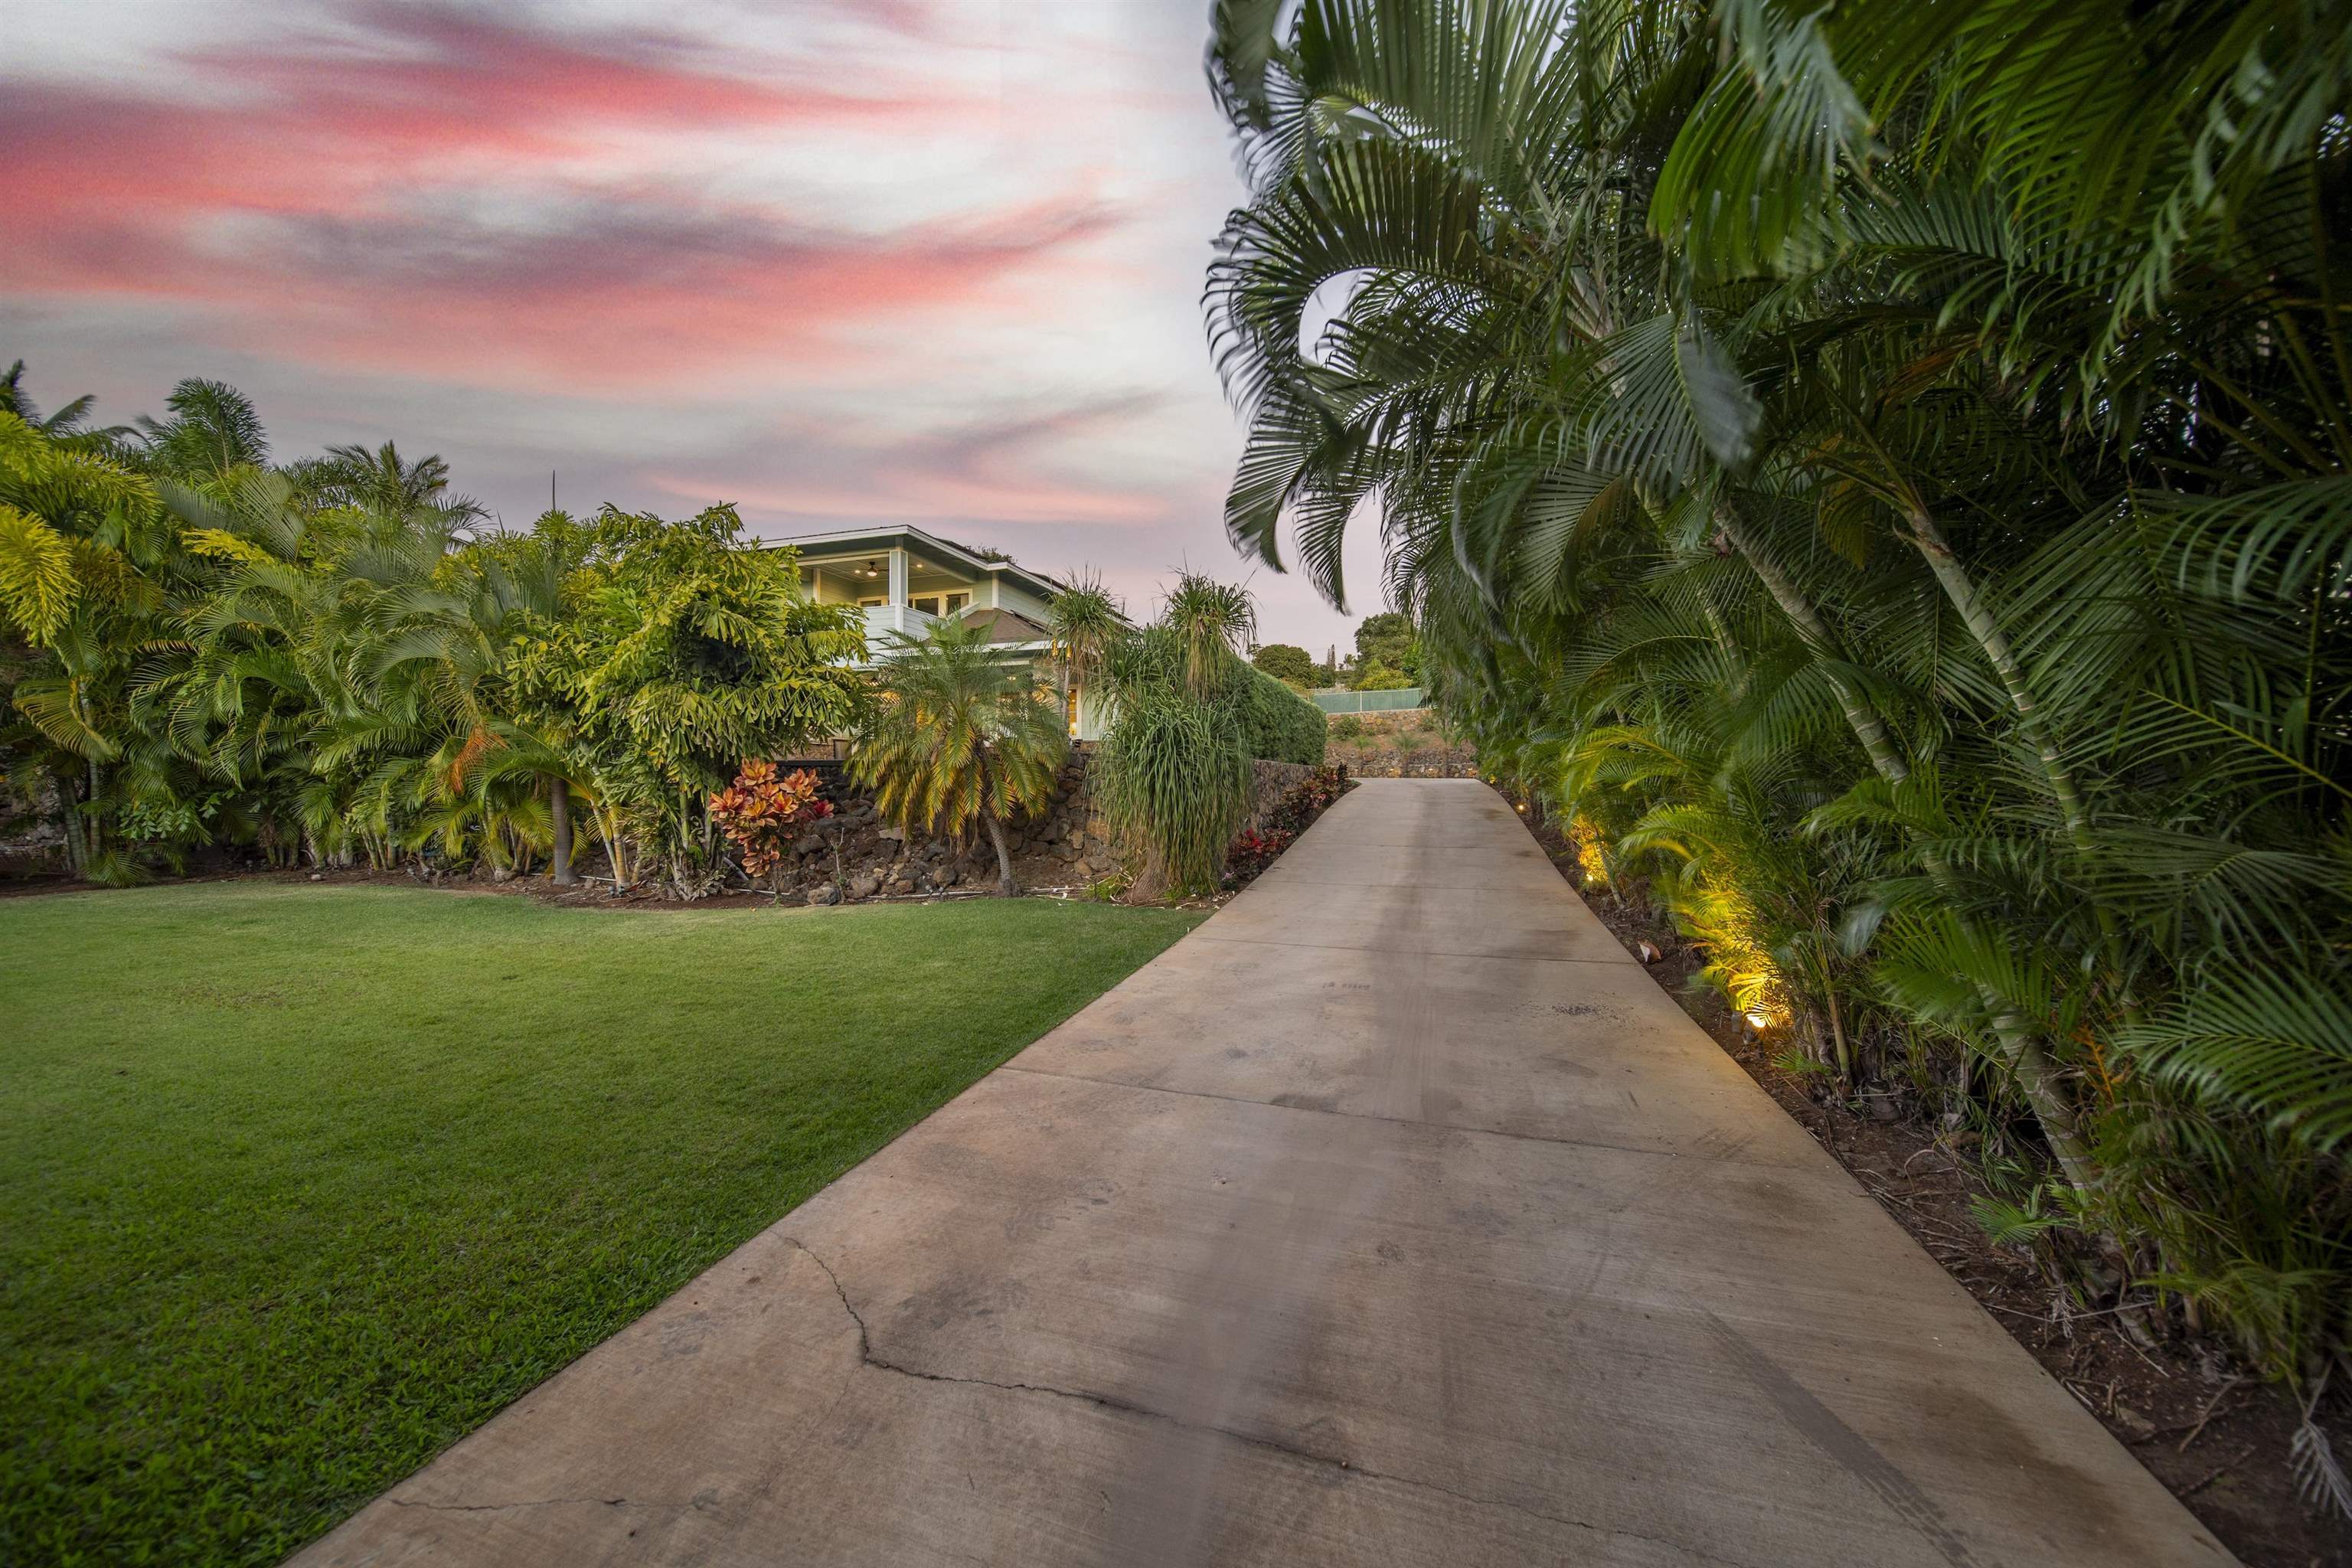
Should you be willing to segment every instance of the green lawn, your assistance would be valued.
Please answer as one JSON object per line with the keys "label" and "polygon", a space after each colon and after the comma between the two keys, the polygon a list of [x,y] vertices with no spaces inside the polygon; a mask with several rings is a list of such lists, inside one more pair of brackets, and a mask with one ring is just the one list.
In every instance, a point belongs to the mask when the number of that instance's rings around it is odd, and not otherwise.
{"label": "green lawn", "polygon": [[0,900],[0,1563],[272,1563],[614,1331],[1179,937],[1199,915],[1030,900],[823,910],[588,912],[416,889],[239,884]]}

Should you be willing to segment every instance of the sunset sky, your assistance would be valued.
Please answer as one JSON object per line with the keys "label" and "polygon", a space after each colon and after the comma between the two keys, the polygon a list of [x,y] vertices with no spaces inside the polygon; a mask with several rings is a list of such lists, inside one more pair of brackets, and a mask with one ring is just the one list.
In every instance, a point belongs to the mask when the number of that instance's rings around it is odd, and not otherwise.
{"label": "sunset sky", "polygon": [[[544,508],[552,468],[563,505],[682,512],[730,500],[763,537],[901,519],[1060,573],[1092,564],[1141,612],[1177,565],[1242,576],[1218,517],[1239,434],[1206,352],[1197,300],[1213,235],[1241,190],[1201,72],[1206,0],[573,0],[566,5],[6,0],[0,7],[1,362],[21,356],[44,406],[90,391],[108,422],[159,410],[172,381],[194,374],[231,381],[256,399],[281,458],[350,440],[444,454],[464,489],[519,525]],[[1298,579],[1255,571],[1265,640],[1349,645],[1353,618],[1378,609],[1378,543],[1369,524],[1349,552],[1353,616],[1329,611]]]}

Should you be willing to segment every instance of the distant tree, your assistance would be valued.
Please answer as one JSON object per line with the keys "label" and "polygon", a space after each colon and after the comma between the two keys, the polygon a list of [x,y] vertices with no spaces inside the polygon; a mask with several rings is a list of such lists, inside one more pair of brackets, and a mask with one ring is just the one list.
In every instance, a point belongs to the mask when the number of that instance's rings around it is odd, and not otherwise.
{"label": "distant tree", "polygon": [[1416,631],[1409,616],[1392,612],[1369,616],[1356,629],[1357,663],[1360,666],[1377,661],[1394,669],[1402,668],[1416,641]]}
{"label": "distant tree", "polygon": [[1295,645],[1273,644],[1260,646],[1253,651],[1252,661],[1260,670],[1276,679],[1302,687],[1314,685],[1318,668],[1307,650]]}
{"label": "distant tree", "polygon": [[1361,662],[1355,670],[1352,689],[1359,691],[1372,691],[1403,689],[1412,686],[1412,681],[1395,668],[1376,658]]}

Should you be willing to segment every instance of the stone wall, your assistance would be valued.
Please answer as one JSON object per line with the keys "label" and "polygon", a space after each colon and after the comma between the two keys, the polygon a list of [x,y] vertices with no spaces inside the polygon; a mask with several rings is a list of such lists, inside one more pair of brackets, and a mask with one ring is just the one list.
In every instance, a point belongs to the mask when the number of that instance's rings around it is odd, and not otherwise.
{"label": "stone wall", "polygon": [[[908,835],[882,818],[871,799],[856,793],[835,774],[829,791],[836,814],[811,830],[794,847],[795,864],[778,884],[784,893],[823,903],[928,893],[962,887],[992,888],[999,875],[993,846],[982,832],[960,846],[952,838]],[[1103,827],[1094,813],[1085,784],[1086,757],[1079,753],[1066,763],[1048,809],[1029,823],[1008,826],[1006,837],[1024,886],[1079,885],[1109,874],[1115,865]]]}
{"label": "stone wall", "polygon": [[1475,754],[1465,748],[1440,746],[1408,752],[1375,747],[1367,748],[1348,763],[1351,774],[1364,778],[1454,778],[1481,776]]}
{"label": "stone wall", "polygon": [[1435,710],[1420,709],[1360,714],[1335,714],[1327,716],[1334,731],[1328,754],[1331,761],[1344,763],[1358,777],[1480,777],[1475,751],[1449,741],[1438,729]]}
{"label": "stone wall", "polygon": [[1425,708],[1359,713],[1333,713],[1326,715],[1327,726],[1336,728],[1343,719],[1356,721],[1352,727],[1356,733],[1364,736],[1375,736],[1433,728],[1435,719],[1434,710]]}
{"label": "stone wall", "polygon": [[[912,842],[880,816],[871,801],[838,784],[833,792],[837,812],[795,845],[796,863],[780,884],[784,892],[815,902],[856,901],[879,896],[908,896],[961,887],[992,888],[999,875],[993,849],[983,834],[961,847],[949,839],[916,837]],[[1051,804],[1037,819],[1007,829],[1018,880],[1025,887],[1081,887],[1112,876],[1121,866],[1087,784],[1088,754],[1077,753],[1065,764]],[[1278,799],[1314,770],[1302,763],[1255,762],[1251,810],[1245,826],[1255,828]]]}
{"label": "stone wall", "polygon": [[1254,775],[1251,808],[1244,830],[1255,830],[1262,827],[1266,815],[1286,794],[1314,773],[1315,769],[1307,764],[1256,759],[1253,763]]}

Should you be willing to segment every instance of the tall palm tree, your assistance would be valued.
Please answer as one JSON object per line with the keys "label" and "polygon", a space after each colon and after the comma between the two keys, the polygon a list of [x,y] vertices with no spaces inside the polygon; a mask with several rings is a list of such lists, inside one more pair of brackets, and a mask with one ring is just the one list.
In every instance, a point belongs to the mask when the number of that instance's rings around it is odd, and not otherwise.
{"label": "tall palm tree", "polygon": [[328,447],[323,457],[302,465],[300,478],[307,487],[335,503],[373,511],[388,517],[401,517],[420,509],[430,509],[457,523],[478,521],[488,516],[487,509],[470,497],[449,495],[450,472],[446,461],[432,453],[411,462],[403,458],[391,440],[373,449],[354,444]]}
{"label": "tall palm tree", "polygon": [[239,469],[262,467],[268,461],[270,444],[252,400],[224,382],[190,377],[178,383],[165,400],[172,416],[162,422],[142,415],[137,422],[147,466],[160,476],[200,486],[223,484]]}
{"label": "tall palm tree", "polygon": [[877,807],[910,832],[941,832],[961,836],[977,826],[987,835],[997,854],[1001,894],[1017,893],[1005,825],[1032,816],[1049,805],[1068,745],[1058,706],[1036,686],[1032,671],[987,642],[984,628],[941,620],[921,638],[896,633],[886,649],[882,697],[858,737],[849,763],[852,774],[875,790]]}

